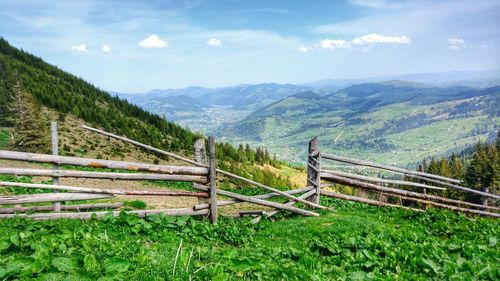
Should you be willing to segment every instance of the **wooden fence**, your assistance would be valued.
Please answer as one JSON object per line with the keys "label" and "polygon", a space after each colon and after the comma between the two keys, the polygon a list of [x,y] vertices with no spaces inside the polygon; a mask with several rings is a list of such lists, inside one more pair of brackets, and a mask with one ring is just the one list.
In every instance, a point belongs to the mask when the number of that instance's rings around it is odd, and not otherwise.
{"label": "wooden fence", "polygon": [[[217,168],[215,152],[215,138],[209,137],[207,146],[204,139],[197,140],[194,145],[194,160],[104,131],[83,125],[82,128],[103,136],[134,145],[161,155],[165,155],[189,164],[189,166],[177,166],[65,156],[59,156],[58,148],[57,124],[53,122],[51,127],[52,145],[52,154],[40,154],[0,150],[0,159],[52,164],[52,169],[0,167],[0,174],[4,175],[49,177],[53,179],[51,184],[11,182],[0,181],[0,187],[52,190],[52,193],[45,193],[14,195],[0,195],[0,205],[14,205],[14,207],[0,207],[0,218],[27,217],[39,220],[62,218],[72,218],[87,219],[95,216],[99,217],[111,213],[107,211],[94,211],[98,209],[112,209],[111,215],[118,215],[121,211],[122,203],[99,203],[68,205],[61,202],[110,199],[118,195],[147,196],[189,196],[198,198],[198,204],[187,208],[142,210],[126,211],[142,217],[154,214],[161,214],[174,216],[185,215],[198,215],[207,216],[212,223],[217,223],[218,207],[245,202],[267,207],[270,211],[257,210],[251,211],[240,211],[239,215],[255,215],[254,222],[259,221],[263,216],[270,217],[281,211],[286,211],[307,216],[319,216],[313,209],[326,209],[320,203],[320,195],[379,206],[404,208],[419,211],[418,206],[431,206],[492,217],[500,217],[500,208],[487,205],[488,200],[499,200],[500,196],[484,191],[480,191],[462,186],[461,181],[423,172],[420,166],[420,172],[321,152],[318,148],[318,139],[314,138],[309,143],[307,165],[307,187],[283,191]],[[129,190],[61,185],[60,178],[69,178],[138,181],[149,180],[191,182],[198,192],[174,190]],[[365,167],[379,169],[419,180],[415,182],[402,179],[387,179],[328,169],[321,163],[325,159]],[[385,195],[419,203],[412,207],[344,194],[325,189],[336,184],[340,184]],[[220,189],[217,182],[219,177],[230,178],[270,191],[266,194],[249,196]],[[441,191],[451,188],[483,197],[482,204],[467,202],[427,193],[427,190]],[[63,165],[91,167],[97,170],[105,168],[123,170],[118,172],[65,169]],[[283,197],[288,200],[284,203],[268,200],[275,197]],[[417,188],[422,192],[396,188],[401,186]],[[53,205],[32,205],[40,203],[50,203]],[[301,203],[303,207],[297,207],[295,203]]]}
{"label": "wooden fence", "polygon": [[[407,169],[361,160],[348,158],[328,153],[322,153],[317,147],[317,138],[313,138],[309,143],[308,166],[308,182],[316,187],[320,186],[321,181],[325,181],[348,186],[366,191],[374,192],[383,195],[391,197],[399,198],[401,203],[404,200],[420,203],[421,206],[432,206],[462,212],[494,217],[500,217],[500,208],[495,206],[490,206],[487,204],[488,200],[499,200],[500,196],[484,191],[477,190],[463,186],[460,180],[445,177],[424,172],[422,166],[419,166],[419,171],[414,171]],[[387,179],[322,168],[321,163],[323,159],[331,160],[352,165],[377,169],[403,176],[405,178],[413,178],[421,182],[414,182],[402,179]],[[319,194],[340,199],[380,206],[407,208],[401,204],[392,204],[378,200],[374,200],[361,197],[343,194],[331,191],[322,190]],[[443,191],[449,188],[454,189],[479,196],[483,199],[481,204],[448,198],[441,196],[435,194]],[[405,187],[418,188],[422,192],[416,192],[405,189],[399,187]],[[427,194],[427,190],[435,190],[434,194]],[[438,186],[430,184],[437,184]]]}
{"label": "wooden fence", "polygon": [[[242,211],[239,215],[256,215],[256,222],[262,215],[271,216],[282,210],[308,216],[317,216],[317,212],[294,206],[297,201],[310,208],[324,208],[317,199],[311,200],[316,194],[319,200],[319,191],[312,186],[293,190],[282,191],[217,168],[216,169],[215,140],[212,136],[208,138],[208,154],[204,138],[199,140],[194,145],[194,160],[97,129],[86,126],[81,126],[85,129],[106,137],[114,138],[154,152],[161,155],[165,155],[187,163],[192,166],[171,166],[155,164],[76,157],[60,156],[58,150],[57,123],[53,122],[51,126],[52,146],[52,154],[40,154],[0,150],[0,159],[53,164],[52,169],[0,167],[0,174],[19,176],[43,176],[52,178],[52,184],[10,182],[0,181],[0,188],[12,187],[17,188],[53,190],[52,193],[13,195],[0,195],[0,205],[15,205],[15,207],[0,208],[0,218],[8,218],[19,216],[41,220],[61,218],[73,218],[88,219],[94,215],[98,217],[109,213],[105,211],[90,211],[94,209],[114,209],[122,207],[122,203],[105,203],[70,205],[61,204],[61,202],[89,200],[112,199],[115,195],[152,196],[193,196],[199,198],[198,204],[188,208],[127,211],[143,217],[152,214],[177,215],[206,215],[213,223],[217,223],[217,207],[246,202],[276,209],[276,211],[265,212],[260,210],[254,211]],[[59,179],[67,177],[112,180],[153,180],[191,182],[199,192],[183,191],[153,191],[95,188],[61,185]],[[235,179],[271,191],[267,195],[248,196],[217,188],[217,175]],[[62,169],[60,165],[68,165],[94,168],[98,170],[104,168],[132,171],[134,173],[70,170]],[[279,203],[268,199],[279,196],[289,199],[287,203]],[[17,206],[23,204],[44,203],[51,202],[52,206]],[[218,196],[228,197],[228,200],[217,201]],[[118,215],[121,211],[114,211],[110,214]]]}

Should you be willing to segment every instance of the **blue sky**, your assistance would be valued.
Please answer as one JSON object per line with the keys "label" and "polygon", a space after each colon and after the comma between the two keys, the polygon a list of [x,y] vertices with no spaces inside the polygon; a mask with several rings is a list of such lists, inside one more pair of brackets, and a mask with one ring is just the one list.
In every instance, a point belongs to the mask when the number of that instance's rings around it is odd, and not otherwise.
{"label": "blue sky", "polygon": [[235,0],[217,1],[191,0],[187,1],[50,1],[0,0],[0,35],[16,46],[28,51],[63,69],[83,78],[106,90],[126,92],[139,92],[154,89],[200,86],[214,87],[263,82],[297,83],[326,79],[358,78],[407,73],[435,72],[459,70],[487,70],[500,69],[500,0],[428,1],[355,0],[345,1],[239,1]]}

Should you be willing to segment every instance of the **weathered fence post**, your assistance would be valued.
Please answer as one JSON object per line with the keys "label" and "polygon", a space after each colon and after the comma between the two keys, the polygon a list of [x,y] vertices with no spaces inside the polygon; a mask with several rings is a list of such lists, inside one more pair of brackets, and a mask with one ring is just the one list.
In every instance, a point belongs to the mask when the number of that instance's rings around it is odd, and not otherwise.
{"label": "weathered fence post", "polygon": [[[52,155],[58,156],[56,155],[60,154],[58,152],[58,127],[57,122],[52,121],[54,122],[51,122],[51,141]],[[55,202],[54,205],[54,212],[60,212],[61,210],[61,202]],[[55,185],[59,185],[59,177],[53,177],[53,184]],[[59,170],[59,164],[53,164],[53,170],[55,171]],[[54,192],[59,192],[56,190],[54,190]]]}
{"label": "weathered fence post", "polygon": [[[420,163],[417,170],[420,172],[425,172],[425,168],[423,163]],[[422,193],[425,195],[427,195],[427,188],[423,187],[422,189]],[[423,207],[423,209],[428,209],[429,206],[426,204],[424,204]],[[424,180],[419,180],[420,183],[426,184],[428,183]]]}
{"label": "weathered fence post", "polygon": [[[203,138],[202,139],[198,139],[194,144],[194,160],[198,163],[200,163],[204,165],[208,165],[207,160],[205,141]],[[198,197],[198,202],[199,204],[210,203],[210,199],[202,197]],[[209,185],[205,185],[194,183],[194,187],[196,188],[203,189],[209,189]]]}
{"label": "weathered fence post", "polygon": [[[487,197],[482,196],[481,199],[483,207],[484,206],[488,206],[488,201]],[[488,193],[489,191],[489,187],[485,187],[483,188],[483,192],[484,192]],[[484,207],[483,210],[486,210]]]}
{"label": "weathered fence post", "polygon": [[209,136],[208,140],[209,144],[209,176],[210,198],[210,209],[209,216],[210,220],[213,224],[217,224],[217,186],[216,169],[215,146],[215,140],[213,136]]}
{"label": "weathered fence post", "polygon": [[317,149],[317,145],[318,137],[314,137],[309,143],[308,153],[307,168],[307,185],[315,187],[316,191],[313,195],[307,198],[308,201],[316,204],[320,204],[320,199],[321,189],[320,185],[321,179],[320,177],[321,165],[320,166],[321,156],[319,150]]}

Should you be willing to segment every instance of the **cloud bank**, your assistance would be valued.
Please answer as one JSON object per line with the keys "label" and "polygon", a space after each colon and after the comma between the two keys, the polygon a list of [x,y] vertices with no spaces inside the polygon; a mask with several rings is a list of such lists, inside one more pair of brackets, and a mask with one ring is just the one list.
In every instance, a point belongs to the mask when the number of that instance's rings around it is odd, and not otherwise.
{"label": "cloud bank", "polygon": [[298,51],[304,53],[312,51],[316,49],[322,50],[326,50],[347,49],[354,47],[366,47],[362,50],[366,51],[370,47],[377,44],[386,44],[407,45],[411,43],[411,39],[406,36],[388,36],[375,33],[371,33],[373,34],[368,34],[357,37],[349,41],[342,39],[325,39],[321,41],[313,47],[302,46],[298,48]]}

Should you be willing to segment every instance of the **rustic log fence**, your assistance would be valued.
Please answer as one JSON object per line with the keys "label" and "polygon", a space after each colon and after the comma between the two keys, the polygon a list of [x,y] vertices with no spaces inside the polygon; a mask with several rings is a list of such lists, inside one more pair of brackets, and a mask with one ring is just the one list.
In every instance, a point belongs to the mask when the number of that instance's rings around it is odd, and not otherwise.
{"label": "rustic log fence", "polygon": [[[52,169],[0,167],[0,175],[52,177],[52,184],[11,182],[0,181],[0,188],[48,189],[52,193],[45,193],[14,195],[0,195],[0,205],[15,206],[0,208],[0,218],[10,218],[18,216],[41,220],[62,218],[81,219],[103,216],[107,214],[119,215],[123,206],[122,202],[91,203],[68,205],[63,202],[90,200],[109,200],[121,195],[142,196],[175,196],[198,197],[198,204],[185,208],[124,211],[143,217],[154,214],[160,214],[173,216],[196,215],[207,216],[213,224],[217,223],[219,207],[246,202],[266,207],[266,210],[242,210],[238,212],[239,216],[254,216],[253,222],[257,222],[263,217],[271,217],[283,210],[306,216],[319,216],[313,209],[326,209],[320,203],[320,195],[345,200],[359,202],[372,205],[424,211],[416,206],[412,207],[335,192],[326,188],[340,184],[422,204],[462,212],[493,217],[500,217],[500,208],[486,204],[488,199],[497,201],[500,197],[485,190],[481,191],[462,186],[461,181],[423,172],[423,166],[416,171],[321,152],[318,146],[318,138],[313,138],[309,143],[307,158],[307,187],[283,191],[217,168],[215,152],[215,139],[209,136],[207,145],[204,139],[197,140],[194,145],[194,160],[98,129],[82,125],[82,128],[102,136],[115,139],[141,148],[185,162],[191,166],[151,164],[147,163],[63,156],[59,155],[58,146],[57,123],[53,122],[51,126],[51,141],[52,154],[40,154],[0,150],[0,159],[5,160],[52,164]],[[197,192],[176,190],[128,190],[105,188],[94,188],[64,185],[60,183],[60,178],[77,178],[109,180],[142,181],[146,180],[190,182]],[[378,169],[415,179],[415,182],[402,179],[388,179],[324,168],[323,160],[331,160],[352,165]],[[271,193],[249,196],[218,188],[218,180],[229,178],[264,189]],[[478,204],[439,196],[435,194],[448,188],[452,188],[480,196],[484,203]],[[84,167],[113,169],[119,171],[86,171],[71,169],[65,169],[64,165]],[[398,188],[402,186],[421,189],[421,193]],[[283,203],[269,200],[276,197],[283,197],[288,200]],[[31,205],[40,203],[51,203],[52,205]],[[112,211],[96,211],[96,209],[111,209]],[[433,190],[434,194],[429,194],[427,190]],[[32,204],[29,206],[17,206],[23,204]]]}
{"label": "rustic log fence", "polygon": [[[499,200],[500,196],[495,194],[489,193],[487,189],[481,191],[460,185],[463,183],[459,180],[445,177],[424,172],[423,166],[419,166],[417,171],[357,159],[353,159],[329,153],[321,153],[317,146],[317,138],[310,140],[308,159],[308,179],[316,179],[319,172],[319,182],[321,180],[351,187],[357,189],[374,192],[388,196],[423,204],[424,206],[432,206],[460,212],[469,213],[492,217],[500,217],[500,207],[490,206],[487,204],[488,200]],[[321,159],[331,160],[356,166],[372,168],[404,176],[406,178],[413,178],[420,182],[414,182],[406,180],[394,179],[387,179],[376,177],[363,175],[325,168],[321,169],[316,169],[322,165]],[[359,202],[379,206],[405,208],[409,207],[389,203],[331,191],[321,190],[321,195],[345,200]],[[464,192],[480,196],[483,203],[481,204],[448,198],[428,193],[429,189],[438,192],[446,190],[448,188],[452,188]],[[406,187],[419,188],[421,193],[399,188],[396,187]],[[315,165],[310,159],[319,159]],[[311,146],[315,148],[311,151]],[[440,186],[430,185],[436,184]]]}
{"label": "rustic log fence", "polygon": [[[151,196],[193,196],[199,198],[198,204],[188,208],[172,209],[136,210],[127,212],[143,217],[151,214],[178,215],[207,215],[212,223],[217,223],[218,207],[245,202],[276,209],[276,211],[244,211],[239,215],[258,214],[270,217],[280,210],[307,216],[318,216],[316,212],[300,208],[292,205],[299,203],[311,208],[326,208],[319,204],[319,184],[293,190],[282,191],[220,169],[216,169],[215,140],[212,136],[208,138],[208,154],[203,139],[196,141],[194,148],[194,160],[91,127],[81,126],[85,129],[103,136],[110,137],[187,163],[193,166],[174,166],[136,162],[97,159],[80,157],[59,156],[58,148],[57,123],[53,122],[51,126],[52,154],[41,154],[0,150],[0,159],[53,164],[53,169],[0,167],[0,174],[4,175],[49,177],[53,179],[52,184],[10,182],[0,181],[0,188],[20,188],[49,190],[53,193],[45,193],[21,195],[0,195],[0,205],[17,205],[14,207],[0,208],[0,218],[9,218],[18,216],[41,220],[64,218],[74,218],[87,219],[95,216],[100,217],[110,212],[104,211],[92,212],[91,209],[114,209],[122,207],[123,203],[99,203],[72,205],[60,204],[62,202],[88,200],[113,199],[116,195]],[[128,181],[149,180],[191,182],[199,192],[185,191],[163,191],[129,190],[72,186],[60,184],[60,178],[84,178],[108,180],[124,180]],[[229,177],[262,188],[271,192],[263,195],[248,196],[217,188],[217,176]],[[98,169],[104,168],[120,170],[115,172],[87,171],[64,169],[64,165],[87,167]],[[267,200],[277,196],[286,197],[289,201],[284,203]],[[52,206],[16,206],[22,204],[46,203],[52,203]],[[218,200],[218,196],[228,197],[228,200]],[[318,199],[309,200],[314,194],[318,194]],[[112,215],[117,215],[123,210],[111,212]],[[36,213],[49,211],[53,213]]]}

